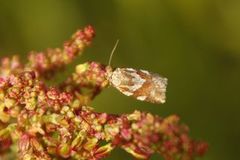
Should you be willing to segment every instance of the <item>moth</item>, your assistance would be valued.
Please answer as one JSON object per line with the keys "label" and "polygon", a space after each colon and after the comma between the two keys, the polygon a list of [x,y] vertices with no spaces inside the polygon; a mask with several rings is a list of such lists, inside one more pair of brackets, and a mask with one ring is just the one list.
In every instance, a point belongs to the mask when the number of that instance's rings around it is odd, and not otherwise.
{"label": "moth", "polygon": [[112,57],[113,54],[117,46],[119,41],[117,41],[112,51],[110,56],[106,74],[106,77],[110,84],[112,86],[122,93],[123,94],[127,96],[131,96],[137,99],[137,100],[144,101],[152,103],[165,103],[166,98],[167,78],[165,78],[155,73],[152,73],[148,71],[144,70],[138,70],[131,68],[119,68],[113,69],[110,65]]}

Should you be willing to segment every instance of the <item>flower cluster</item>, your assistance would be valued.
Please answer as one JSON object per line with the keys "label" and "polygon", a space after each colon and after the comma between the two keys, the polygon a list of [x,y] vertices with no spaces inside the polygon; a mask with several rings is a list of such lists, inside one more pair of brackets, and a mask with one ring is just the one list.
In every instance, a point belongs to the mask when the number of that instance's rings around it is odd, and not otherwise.
{"label": "flower cluster", "polygon": [[174,115],[164,118],[147,113],[138,111],[128,114],[119,115],[103,113],[97,113],[88,105],[100,91],[108,85],[105,75],[107,66],[96,62],[88,62],[77,66],[76,71],[61,84],[57,87],[48,87],[42,80],[47,78],[55,72],[71,62],[75,56],[82,52],[83,49],[90,44],[94,34],[93,27],[89,26],[74,34],[71,40],[65,43],[63,49],[50,49],[45,52],[31,52],[29,56],[29,62],[22,64],[16,56],[9,58],[3,58],[0,68],[0,158],[7,159],[15,154],[18,160],[30,160],[34,159],[39,160],[64,159],[98,160],[107,156],[114,148],[119,147],[123,149],[138,159],[149,159],[152,154],[159,153],[165,160],[191,160],[198,156],[203,155],[206,151],[208,145],[204,142],[198,141],[191,139],[188,135],[188,127],[179,122],[179,117]]}
{"label": "flower cluster", "polygon": [[84,49],[91,44],[91,42],[95,34],[94,30],[92,26],[88,26],[83,29],[84,30],[79,30],[74,34],[72,35],[71,39],[65,42],[62,49],[58,48],[52,49],[48,49],[44,52],[39,52],[33,51],[29,53],[28,57],[28,61],[26,64],[22,64],[20,61],[18,56],[16,55],[12,57],[6,57],[1,59],[0,73],[1,77],[13,74],[20,73],[25,70],[29,70],[34,71],[36,72],[38,77],[39,76],[45,78],[51,78],[56,71],[63,68],[68,64],[72,62],[73,59],[77,56],[82,54]]}

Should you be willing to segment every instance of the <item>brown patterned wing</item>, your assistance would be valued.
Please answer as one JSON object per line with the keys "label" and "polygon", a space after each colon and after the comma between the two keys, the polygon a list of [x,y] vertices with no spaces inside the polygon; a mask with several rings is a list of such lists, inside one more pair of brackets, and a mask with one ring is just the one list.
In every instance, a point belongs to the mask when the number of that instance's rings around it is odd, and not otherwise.
{"label": "brown patterned wing", "polygon": [[151,73],[147,71],[143,70],[137,70],[130,68],[116,68],[112,73],[109,79],[110,83],[117,89],[122,93],[128,96],[131,96],[139,100],[154,103],[164,103],[166,98],[165,92],[166,94],[167,78],[162,77],[157,74]]}

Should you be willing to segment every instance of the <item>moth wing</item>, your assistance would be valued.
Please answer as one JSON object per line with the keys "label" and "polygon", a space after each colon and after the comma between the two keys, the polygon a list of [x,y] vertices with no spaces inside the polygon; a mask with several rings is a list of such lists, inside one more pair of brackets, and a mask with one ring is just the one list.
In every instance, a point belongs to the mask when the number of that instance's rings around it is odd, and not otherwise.
{"label": "moth wing", "polygon": [[162,77],[157,74],[151,73],[145,70],[137,70],[130,68],[116,68],[112,73],[112,75],[110,81],[112,85],[122,93],[125,95],[134,97],[135,98],[142,101],[145,101],[153,103],[164,103],[165,101],[165,95],[167,83],[167,79]]}

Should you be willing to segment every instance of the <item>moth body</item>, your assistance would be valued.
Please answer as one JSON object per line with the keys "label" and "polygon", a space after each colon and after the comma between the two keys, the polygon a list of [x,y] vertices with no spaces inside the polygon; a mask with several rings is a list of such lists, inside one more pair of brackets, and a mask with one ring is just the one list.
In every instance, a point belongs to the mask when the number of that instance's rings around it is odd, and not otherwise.
{"label": "moth body", "polygon": [[131,96],[141,101],[145,101],[153,103],[164,103],[166,98],[166,95],[167,78],[161,77],[160,75],[153,73],[151,73],[145,70],[137,70],[130,68],[117,68],[114,70],[112,70],[111,67],[107,73],[107,78],[111,85],[122,93],[127,96]]}

